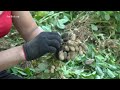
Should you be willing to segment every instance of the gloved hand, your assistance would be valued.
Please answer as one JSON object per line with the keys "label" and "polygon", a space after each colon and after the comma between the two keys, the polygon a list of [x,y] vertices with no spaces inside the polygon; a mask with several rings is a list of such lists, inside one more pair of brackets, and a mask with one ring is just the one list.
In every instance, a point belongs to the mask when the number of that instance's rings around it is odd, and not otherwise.
{"label": "gloved hand", "polygon": [[26,57],[26,60],[30,61],[31,60],[38,58],[41,56],[42,56],[48,53],[57,53],[59,51],[61,43],[61,37],[58,33],[54,32],[42,32],[32,40],[28,42],[23,45],[23,49]]}

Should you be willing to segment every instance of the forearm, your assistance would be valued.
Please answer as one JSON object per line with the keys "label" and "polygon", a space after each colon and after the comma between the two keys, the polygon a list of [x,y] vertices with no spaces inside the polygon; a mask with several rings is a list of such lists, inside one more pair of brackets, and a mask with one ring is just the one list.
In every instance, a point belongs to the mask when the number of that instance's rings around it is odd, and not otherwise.
{"label": "forearm", "polygon": [[29,41],[37,36],[42,30],[43,29],[39,29],[36,23],[33,19],[29,11],[14,11],[13,10],[12,15],[17,16],[19,16],[19,18],[13,18],[13,23],[17,30],[21,35],[24,39],[24,40]]}
{"label": "forearm", "polygon": [[15,65],[22,61],[26,61],[25,60],[24,54],[22,46],[18,46],[4,51],[2,51],[0,53],[0,71],[10,68],[10,67]]}

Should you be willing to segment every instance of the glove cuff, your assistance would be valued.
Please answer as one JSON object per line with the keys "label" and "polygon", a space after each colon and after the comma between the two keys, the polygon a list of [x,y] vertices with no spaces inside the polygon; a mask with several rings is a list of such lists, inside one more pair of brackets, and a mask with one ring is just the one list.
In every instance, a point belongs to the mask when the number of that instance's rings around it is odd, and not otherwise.
{"label": "glove cuff", "polygon": [[27,54],[27,50],[25,44],[23,46],[23,51],[25,59],[25,60],[29,61]]}
{"label": "glove cuff", "polygon": [[24,55],[25,60],[27,60],[26,55],[24,48],[24,44],[22,47]]}

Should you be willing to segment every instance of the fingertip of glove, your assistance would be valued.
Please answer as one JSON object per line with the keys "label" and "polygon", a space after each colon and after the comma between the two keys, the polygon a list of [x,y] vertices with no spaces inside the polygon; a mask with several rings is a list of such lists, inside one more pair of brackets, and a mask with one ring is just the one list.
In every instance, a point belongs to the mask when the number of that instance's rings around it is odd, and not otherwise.
{"label": "fingertip of glove", "polygon": [[56,53],[57,49],[54,47],[50,46],[49,51],[52,53]]}

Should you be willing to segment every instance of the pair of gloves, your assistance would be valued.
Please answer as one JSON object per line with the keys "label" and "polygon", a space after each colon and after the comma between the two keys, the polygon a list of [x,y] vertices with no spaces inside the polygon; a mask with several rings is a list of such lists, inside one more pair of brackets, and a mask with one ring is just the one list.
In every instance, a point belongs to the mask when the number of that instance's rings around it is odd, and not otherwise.
{"label": "pair of gloves", "polygon": [[32,40],[28,42],[23,45],[23,49],[25,54],[26,60],[28,60],[28,61],[36,59],[48,53],[55,53],[55,54],[59,52],[61,44],[61,37],[58,33],[54,32],[42,32],[38,35]]}

